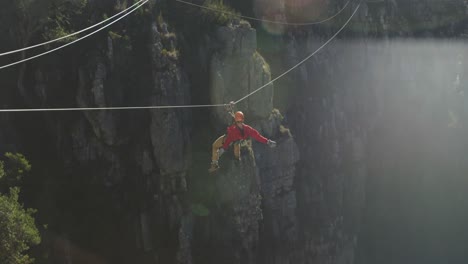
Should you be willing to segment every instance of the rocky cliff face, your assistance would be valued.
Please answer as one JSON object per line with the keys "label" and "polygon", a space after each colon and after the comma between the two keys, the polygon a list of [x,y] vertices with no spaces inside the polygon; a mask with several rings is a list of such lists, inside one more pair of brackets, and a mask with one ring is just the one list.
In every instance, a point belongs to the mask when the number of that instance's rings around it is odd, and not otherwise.
{"label": "rocky cliff face", "polygon": [[[16,150],[26,152],[36,166],[39,179],[33,180],[39,185],[32,189],[26,188],[30,193],[35,205],[41,212],[40,222],[47,223],[51,231],[45,231],[45,241],[44,246],[49,253],[49,263],[61,263],[65,259],[69,259],[68,263],[91,263],[96,258],[102,261],[97,263],[130,263],[136,260],[149,263],[191,263],[190,245],[186,238],[190,232],[191,217],[185,213],[184,196],[187,190],[186,176],[190,159],[190,110],[169,110],[133,111],[88,111],[67,115],[44,114],[33,116],[7,116],[3,118],[4,122],[17,131],[17,142],[34,142],[29,148],[17,144]],[[119,31],[97,39],[98,47],[87,49],[81,58],[67,51],[63,57],[52,55],[52,59],[67,65],[67,69],[62,70],[42,64],[28,66],[25,78],[30,98],[36,99],[27,107],[41,106],[50,107],[56,105],[86,107],[165,105],[179,105],[190,104],[190,89],[186,73],[181,69],[175,34],[169,30],[165,22],[150,22],[148,13],[126,22],[128,27],[137,26],[143,21],[142,30],[134,35]],[[4,142],[12,142],[15,138],[5,133]],[[37,132],[31,133],[23,128],[31,127]],[[43,142],[35,142],[40,140],[38,135],[43,136]],[[49,175],[45,175],[48,171],[55,171]]]}
{"label": "rocky cliff face", "polygon": [[[297,237],[295,210],[296,206],[295,193],[292,187],[294,179],[295,164],[298,159],[297,146],[288,129],[283,126],[283,115],[272,107],[273,93],[272,85],[269,85],[255,95],[236,105],[236,109],[241,110],[246,114],[247,122],[265,136],[279,141],[279,146],[273,150],[257,142],[242,148],[243,155],[240,162],[234,162],[230,153],[220,163],[223,168],[215,177],[215,193],[212,198],[216,201],[210,209],[210,216],[195,225],[194,245],[197,245],[197,262],[220,263],[257,263],[264,262],[266,253],[279,246],[276,240],[286,238],[293,242]],[[211,58],[210,69],[208,73],[209,85],[212,102],[225,103],[239,99],[271,80],[268,65],[256,50],[256,33],[247,22],[235,22],[231,25],[216,28],[208,38],[199,45],[206,51],[199,54],[207,54],[206,50],[214,50],[206,57]],[[227,113],[225,109],[221,108],[213,111],[215,126],[224,128],[233,121]],[[274,241],[269,245],[270,234],[274,232]],[[209,61],[205,58],[198,58],[202,61]]]}
{"label": "rocky cliff face", "polygon": [[[268,82],[271,78],[268,64],[264,60],[260,54],[256,51],[257,46],[256,39],[256,32],[247,22],[243,21],[236,25],[220,27],[216,30],[216,40],[213,40],[222,48],[214,53],[211,58],[210,68],[211,84],[211,98],[214,103],[224,103],[232,101],[236,101]],[[238,108],[243,110],[250,120],[257,118],[268,118],[273,108],[272,102],[273,94],[273,85],[269,85],[257,93],[253,95],[237,105]],[[216,113],[216,118],[228,123],[232,120],[226,120],[226,114],[224,109],[219,109]]]}
{"label": "rocky cliff face", "polygon": [[[210,110],[183,109],[123,111],[97,111],[66,113],[1,114],[0,149],[24,152],[30,158],[37,176],[25,183],[26,202],[39,210],[38,221],[49,225],[48,230],[43,230],[43,250],[49,259],[38,257],[38,263],[326,263],[334,264],[354,263],[366,198],[366,180],[387,166],[374,167],[373,150],[385,148],[374,144],[377,129],[385,128],[380,118],[389,112],[381,106],[386,94],[375,81],[383,71],[369,72],[370,59],[389,50],[375,50],[368,42],[370,38],[415,35],[440,35],[434,24],[458,32],[458,24],[448,23],[439,15],[422,23],[404,15],[412,8],[425,14],[427,10],[442,10],[422,1],[411,1],[411,8],[400,0],[365,3],[342,37],[360,37],[349,43],[337,41],[281,81],[265,88],[236,106],[246,114],[247,122],[267,137],[277,141],[279,145],[273,149],[256,142],[242,148],[242,161],[234,162],[229,151],[221,160],[222,169],[214,176],[207,174],[211,144],[231,121],[222,108]],[[174,20],[165,21],[159,13],[166,3],[157,2],[107,35],[98,36],[92,44],[83,43],[74,48],[27,65],[24,76],[20,75],[23,93],[17,92],[17,75],[13,69],[0,75],[8,92],[2,91],[1,105],[5,107],[25,106],[32,107],[96,107],[111,106],[211,104],[227,103],[240,98],[271,80],[271,71],[281,73],[312,52],[337,29],[350,13],[346,12],[334,23],[315,28],[274,28],[233,20],[227,24],[203,28],[200,35],[191,34]],[[288,6],[293,2],[277,1],[264,15],[300,19],[299,6]],[[344,0],[320,7],[332,15],[343,5]],[[411,22],[425,30],[411,32]],[[258,1],[252,5],[258,12],[264,1]],[[284,106],[282,112],[273,108],[276,104]],[[454,115],[462,113],[461,102]],[[458,80],[463,83],[463,66]],[[375,77],[363,78],[363,73]]]}

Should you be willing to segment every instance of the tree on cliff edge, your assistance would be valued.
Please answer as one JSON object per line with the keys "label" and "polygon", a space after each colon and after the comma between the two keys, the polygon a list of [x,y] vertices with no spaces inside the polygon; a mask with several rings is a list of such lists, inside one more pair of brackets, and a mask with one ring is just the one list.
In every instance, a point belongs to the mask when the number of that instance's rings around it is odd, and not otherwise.
{"label": "tree on cliff edge", "polygon": [[36,245],[40,243],[40,238],[38,230],[35,224],[33,216],[36,210],[30,209],[24,209],[23,205],[18,202],[20,190],[19,187],[14,187],[10,184],[18,184],[24,174],[28,172],[31,167],[23,155],[18,154],[6,153],[6,162],[0,161],[0,190],[9,189],[9,194],[0,193],[0,263],[19,264],[26,264],[33,263],[34,260],[24,253],[32,245]]}

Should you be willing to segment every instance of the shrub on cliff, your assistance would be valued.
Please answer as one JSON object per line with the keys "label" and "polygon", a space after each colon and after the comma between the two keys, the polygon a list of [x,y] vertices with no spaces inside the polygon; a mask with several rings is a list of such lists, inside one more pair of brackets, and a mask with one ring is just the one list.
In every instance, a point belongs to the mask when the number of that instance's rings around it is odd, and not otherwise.
{"label": "shrub on cliff", "polygon": [[31,166],[24,156],[20,154],[6,153],[6,161],[0,161],[0,190],[10,189],[8,194],[0,193],[0,263],[19,264],[28,264],[34,261],[24,252],[28,250],[31,245],[36,245],[40,243],[39,231],[35,225],[33,215],[36,211],[32,209],[25,209],[19,201],[19,195],[20,191],[19,187],[13,187],[11,186],[18,185],[25,174],[30,171]]}
{"label": "shrub on cliff", "polygon": [[30,209],[24,209],[22,204],[18,203],[19,193],[19,188],[15,187],[10,189],[10,193],[7,195],[0,195],[0,263],[21,264],[26,264],[34,262],[24,251],[28,250],[31,245],[36,245],[40,243],[40,238],[38,230],[35,225],[33,215],[36,210]]}
{"label": "shrub on cliff", "polygon": [[[226,25],[228,22],[237,17],[238,13],[230,7],[224,4],[223,0],[206,0],[203,6],[213,10],[206,9],[201,10],[202,14],[202,18],[205,23],[209,24]],[[211,11],[218,10],[218,12]]]}

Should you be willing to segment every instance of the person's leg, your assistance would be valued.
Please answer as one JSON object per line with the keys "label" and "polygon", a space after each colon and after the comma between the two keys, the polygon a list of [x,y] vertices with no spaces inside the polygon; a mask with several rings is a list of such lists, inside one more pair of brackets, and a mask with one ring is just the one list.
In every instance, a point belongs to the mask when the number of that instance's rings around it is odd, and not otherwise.
{"label": "person's leg", "polygon": [[224,143],[225,135],[221,136],[212,144],[212,160],[211,167],[209,170],[210,172],[214,172],[215,170],[219,168],[218,163],[219,157],[218,153],[218,149],[222,147],[223,143]]}
{"label": "person's leg", "polygon": [[212,161],[218,161],[219,159],[218,153],[218,149],[221,148],[224,142],[225,135],[221,136],[212,144]]}

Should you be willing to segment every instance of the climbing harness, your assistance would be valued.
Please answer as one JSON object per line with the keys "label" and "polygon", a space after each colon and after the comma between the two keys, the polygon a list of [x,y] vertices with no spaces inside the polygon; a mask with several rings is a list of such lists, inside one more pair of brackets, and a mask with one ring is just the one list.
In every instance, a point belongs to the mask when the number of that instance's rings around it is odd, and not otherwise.
{"label": "climbing harness", "polygon": [[[0,112],[35,112],[58,111],[84,111],[107,110],[124,110],[147,109],[164,109],[187,108],[219,107],[227,107],[227,104],[209,104],[207,105],[188,105],[154,106],[119,107],[107,107],[85,108],[53,108],[31,109],[0,109]],[[334,35],[315,51],[304,59],[286,71],[262,86],[238,100],[233,102],[236,104],[242,101],[281,78],[304,63],[312,57],[327,45],[347,26],[358,10],[361,4],[360,2],[350,17],[345,23]],[[147,0],[132,10],[128,13],[107,25],[81,38],[62,46],[50,51],[46,53],[40,54],[34,57],[29,58],[20,62],[14,63],[17,64],[30,59],[47,54],[56,50],[62,48],[67,45],[70,45],[99,31],[106,27],[107,27],[128,15],[133,12],[141,6],[148,2],[148,0]],[[10,66],[15,64],[11,64],[6,66],[0,67],[0,69]]]}
{"label": "climbing harness", "polygon": [[73,44],[90,36],[95,34],[108,27],[124,18],[129,15],[148,2],[150,0],[144,0],[143,3],[142,3],[135,7],[127,13],[106,25],[82,37],[63,45],[46,52],[18,61],[10,64],[5,65],[0,67],[0,70],[6,68],[25,62],[45,55],[61,49]]}
{"label": "climbing harness", "polygon": [[252,145],[252,140],[250,139],[242,139],[235,142],[235,143],[239,144],[240,147],[251,147]]}
{"label": "climbing harness", "polygon": [[102,21],[91,26],[78,31],[65,36],[60,37],[56,39],[41,43],[26,47],[19,49],[6,52],[2,53],[0,53],[0,57],[3,56],[20,52],[24,51],[38,47],[53,43],[54,42],[64,39],[66,39],[84,32],[96,27],[107,22],[108,21],[126,12],[141,3],[146,0],[140,0],[131,6],[112,16]]}
{"label": "climbing harness", "polygon": [[267,23],[286,25],[295,26],[306,26],[324,23],[336,17],[337,16],[346,8],[350,1],[347,1],[345,5],[338,12],[332,16],[320,21],[310,22],[300,23],[288,22],[284,22],[271,20],[261,19],[253,17],[241,15],[239,15],[235,13],[229,12],[214,8],[211,8],[206,6],[200,5],[182,0],[174,0],[176,1],[184,4],[189,5],[208,10],[225,14],[231,15],[236,17],[243,18],[248,20],[259,21]]}

